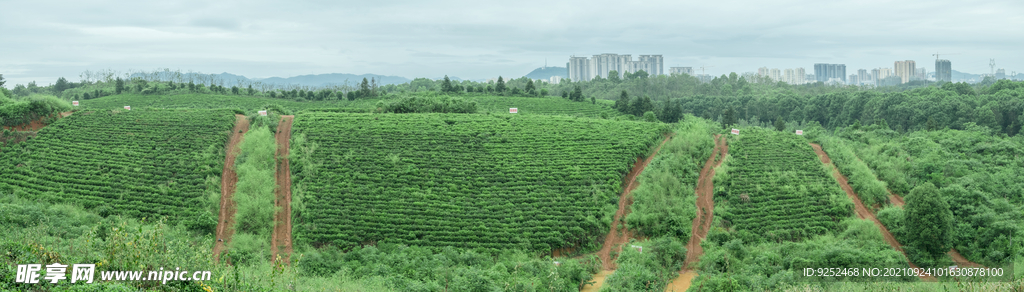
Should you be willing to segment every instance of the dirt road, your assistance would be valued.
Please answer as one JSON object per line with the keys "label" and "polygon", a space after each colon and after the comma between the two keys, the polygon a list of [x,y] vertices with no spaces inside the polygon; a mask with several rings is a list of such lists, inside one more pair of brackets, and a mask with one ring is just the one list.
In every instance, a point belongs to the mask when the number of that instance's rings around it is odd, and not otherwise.
{"label": "dirt road", "polygon": [[714,168],[722,164],[728,152],[726,138],[718,134],[713,137],[715,146],[712,153],[701,170],[696,189],[696,199],[697,212],[692,224],[692,230],[690,239],[686,246],[687,252],[685,261],[679,277],[672,280],[666,288],[666,291],[686,291],[697,274],[694,267],[703,253],[700,243],[707,235],[713,221],[713,211],[714,207],[713,196],[713,180],[715,173]]}
{"label": "dirt road", "polygon": [[609,233],[605,237],[605,241],[598,253],[600,259],[604,270],[613,270],[617,267],[613,259],[610,254],[613,248],[620,253],[623,245],[627,242],[630,236],[630,232],[624,229],[619,233],[618,226],[619,222],[629,213],[629,207],[632,203],[632,198],[629,194],[639,185],[635,182],[637,177],[657,154],[661,147],[672,138],[668,135],[645,160],[638,159],[625,179],[625,187],[620,197],[617,211],[613,219]]}
{"label": "dirt road", "polygon": [[[833,166],[833,175],[839,183],[841,187],[848,196],[854,202],[855,208],[855,212],[860,219],[867,219],[874,223],[880,230],[886,242],[894,248],[902,253],[906,254],[899,243],[883,224],[878,221],[874,214],[869,210],[865,206],[856,194],[848,184],[848,179],[844,176]],[[810,143],[811,146],[824,164],[831,164],[831,160],[818,144]],[[920,276],[921,280],[934,282],[938,280],[934,276]],[[920,268],[913,263],[908,260],[909,266],[913,268]]]}
{"label": "dirt road", "polygon": [[291,232],[291,211],[290,207],[291,203],[290,172],[288,156],[289,152],[291,128],[294,117],[293,115],[283,115],[278,125],[275,137],[277,144],[277,151],[276,156],[277,164],[275,177],[278,186],[275,191],[276,198],[275,203],[278,211],[275,217],[275,224],[271,240],[271,252],[272,256],[271,260],[277,260],[280,255],[281,262],[290,263],[290,254],[293,252]]}
{"label": "dirt road", "polygon": [[236,186],[238,180],[234,165],[236,156],[240,152],[238,145],[242,140],[244,134],[249,130],[249,122],[246,116],[236,114],[236,123],[231,132],[231,135],[225,148],[226,154],[225,160],[221,177],[222,178],[221,197],[219,217],[216,235],[217,240],[213,249],[213,254],[215,262],[219,262],[219,257],[231,239],[233,232],[232,227],[234,223],[235,205],[232,199]]}

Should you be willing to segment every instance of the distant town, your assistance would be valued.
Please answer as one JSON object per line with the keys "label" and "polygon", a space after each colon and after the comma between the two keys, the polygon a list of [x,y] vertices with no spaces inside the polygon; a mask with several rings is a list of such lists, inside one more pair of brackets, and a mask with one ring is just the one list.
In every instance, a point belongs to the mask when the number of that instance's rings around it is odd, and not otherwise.
{"label": "distant town", "polygon": [[[998,79],[1024,80],[1024,75],[1012,71],[1009,75],[1004,68],[996,68],[994,59],[989,62],[991,70],[988,74],[968,74],[964,73],[954,74],[953,65],[948,59],[940,59],[941,54],[935,54],[934,69],[930,71],[925,67],[919,67],[915,60],[896,60],[891,67],[850,70],[849,75],[845,64],[814,63],[811,73],[802,67],[781,69],[764,67],[758,68],[756,72],[746,72],[739,74],[749,80],[758,77],[795,85],[819,82],[836,85],[881,86],[893,86],[916,81],[977,83],[988,77]],[[596,78],[622,78],[640,71],[644,72],[651,76],[665,75],[663,55],[640,55],[635,61],[630,54],[620,54],[606,53],[587,57],[571,56],[566,64],[565,73],[549,76],[538,80],[557,84],[564,78],[576,81],[590,81]],[[668,67],[668,74],[686,74],[694,76],[703,81],[708,81],[719,75],[706,73],[705,67]]]}

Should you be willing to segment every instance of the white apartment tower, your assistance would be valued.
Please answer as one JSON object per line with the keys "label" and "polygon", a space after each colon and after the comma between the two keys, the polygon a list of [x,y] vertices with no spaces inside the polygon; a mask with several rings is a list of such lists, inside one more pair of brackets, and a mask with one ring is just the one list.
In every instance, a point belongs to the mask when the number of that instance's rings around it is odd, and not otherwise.
{"label": "white apartment tower", "polygon": [[591,58],[571,56],[569,64],[569,78],[573,81],[588,81],[597,77],[608,78],[611,71],[616,71],[620,77],[627,73],[634,73],[640,70],[647,72],[651,76],[663,75],[664,64],[662,55],[640,55],[639,61],[632,61],[632,56],[627,54],[623,55],[606,53],[606,54],[595,55]]}
{"label": "white apartment tower", "polygon": [[914,61],[910,60],[904,61],[895,61],[894,66],[895,74],[901,78],[901,84],[909,82],[913,77],[916,73],[916,65]]}
{"label": "white apartment tower", "polygon": [[804,68],[800,67],[794,69],[794,80],[793,84],[797,84],[797,85],[806,83],[805,78],[806,76]]}

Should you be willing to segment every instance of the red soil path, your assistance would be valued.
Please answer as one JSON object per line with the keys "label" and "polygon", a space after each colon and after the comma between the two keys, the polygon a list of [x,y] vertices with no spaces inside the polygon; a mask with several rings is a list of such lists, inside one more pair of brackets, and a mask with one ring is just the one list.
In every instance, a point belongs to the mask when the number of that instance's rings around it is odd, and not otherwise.
{"label": "red soil path", "polygon": [[[14,126],[3,126],[3,129],[11,130],[16,131],[37,131],[47,125],[42,123],[42,118],[31,121],[29,124],[25,124]],[[59,118],[70,116],[74,112],[64,112],[59,114]]]}
{"label": "red soil path", "polygon": [[713,221],[713,179],[715,175],[715,168],[722,164],[728,152],[726,138],[719,135],[714,135],[715,147],[712,154],[708,159],[701,171],[696,190],[696,196],[697,216],[693,219],[691,236],[687,246],[687,253],[680,275],[668,284],[665,291],[686,291],[690,286],[692,281],[697,275],[694,267],[703,253],[700,243],[707,235]]}
{"label": "red soil path", "polygon": [[706,162],[700,174],[697,185],[696,191],[697,201],[696,199],[697,213],[692,224],[692,230],[690,239],[687,245],[687,253],[681,274],[694,265],[703,253],[700,243],[707,235],[713,221],[713,211],[714,207],[713,198],[713,179],[715,175],[714,168],[720,166],[727,154],[726,139],[720,135],[714,136],[715,146],[712,154]]}
{"label": "red soil path", "polygon": [[626,243],[631,234],[628,230],[623,230],[621,236],[618,230],[618,224],[629,212],[629,207],[632,203],[631,191],[639,185],[635,183],[636,178],[657,154],[661,147],[672,138],[667,135],[664,140],[654,149],[653,153],[643,160],[638,159],[629,173],[625,178],[624,182],[626,186],[620,197],[617,211],[614,216],[609,233],[605,237],[604,243],[598,253],[598,255],[601,260],[603,269],[608,270],[614,270],[616,265],[610,254],[614,247],[620,253],[622,249],[622,245]]}
{"label": "red soil path", "polygon": [[293,252],[291,232],[291,212],[290,207],[291,203],[290,174],[288,157],[289,153],[291,128],[294,117],[293,115],[283,115],[278,125],[275,137],[277,144],[277,150],[276,157],[278,162],[275,177],[278,186],[275,191],[276,197],[275,202],[278,211],[275,217],[275,224],[271,240],[271,247],[272,261],[276,261],[280,256],[280,260],[285,263],[290,263],[290,254]]}
{"label": "red soil path", "polygon": [[226,147],[226,156],[221,178],[222,178],[222,187],[220,208],[218,224],[216,235],[217,240],[213,249],[214,260],[219,263],[219,256],[224,251],[225,247],[230,241],[233,234],[232,226],[234,225],[235,204],[232,199],[238,179],[234,167],[236,155],[240,152],[238,145],[243,138],[244,133],[248,131],[249,127],[249,121],[245,116],[236,114],[236,123],[232,131]]}
{"label": "red soil path", "polygon": [[[848,184],[848,179],[840,173],[837,169],[833,167],[833,175],[839,183],[841,187],[846,193],[850,199],[854,202],[855,208],[855,212],[860,219],[867,219],[873,222],[880,230],[886,242],[894,248],[902,253],[906,258],[906,254],[898,242],[885,226],[880,223],[872,212],[868,210],[856,194]],[[831,160],[818,144],[810,143],[811,146],[824,164],[831,164]],[[934,282],[938,280],[934,276],[919,276],[922,280]],[[907,259],[908,265],[912,268],[920,268]]]}

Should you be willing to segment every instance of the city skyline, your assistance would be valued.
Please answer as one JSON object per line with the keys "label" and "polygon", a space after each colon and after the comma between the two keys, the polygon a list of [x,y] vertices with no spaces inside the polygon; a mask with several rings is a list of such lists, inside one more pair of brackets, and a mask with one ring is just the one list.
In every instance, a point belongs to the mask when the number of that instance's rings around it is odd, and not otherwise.
{"label": "city skyline", "polygon": [[[953,63],[953,70],[978,74],[990,72],[988,61],[993,58],[1007,73],[1024,71],[1024,36],[1023,1],[992,1],[966,4],[948,1],[905,1],[886,3],[885,9],[852,1],[794,1],[783,7],[767,2],[731,2],[669,1],[627,5],[611,1],[564,2],[534,1],[487,3],[448,1],[425,3],[416,1],[331,3],[282,2],[261,3],[187,0],[171,2],[17,1],[4,4],[5,17],[0,18],[5,44],[0,49],[0,72],[10,85],[34,81],[47,85],[62,76],[75,81],[84,70],[153,70],[158,68],[209,73],[229,72],[253,78],[280,77],[328,73],[375,74],[395,76],[437,78],[445,75],[474,80],[503,76],[518,77],[550,60],[564,60],[568,55],[587,56],[608,52],[663,53],[665,67],[709,67],[705,73],[718,76],[732,72],[748,72],[759,67],[811,69],[814,63],[846,64],[847,69],[890,67],[895,60],[915,60],[931,71],[936,52]],[[616,21],[592,21],[608,7],[622,7]]]}

